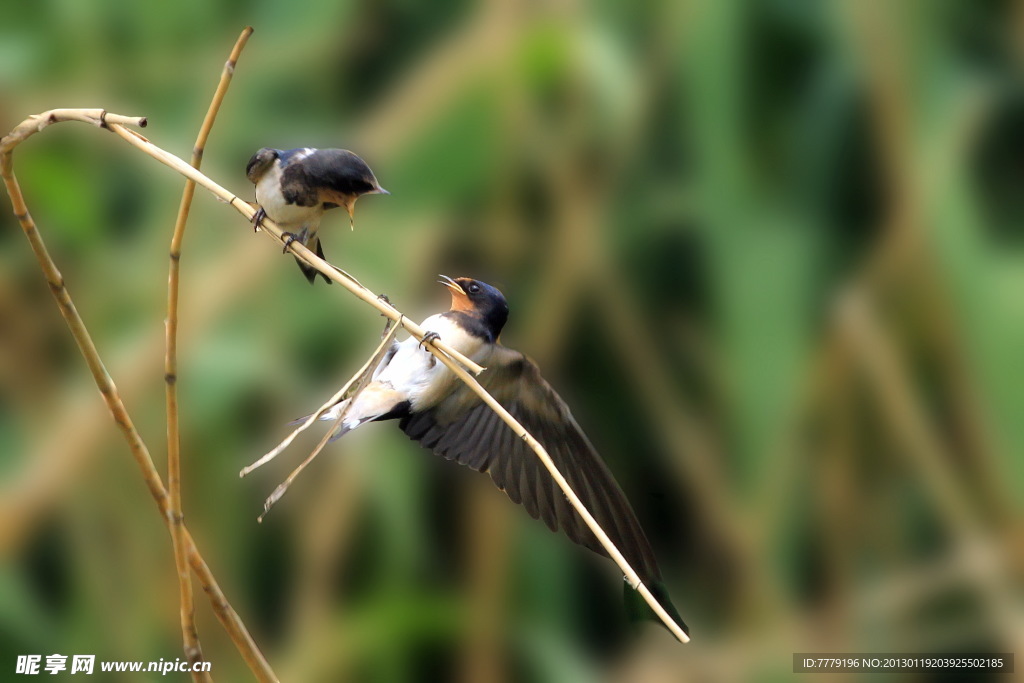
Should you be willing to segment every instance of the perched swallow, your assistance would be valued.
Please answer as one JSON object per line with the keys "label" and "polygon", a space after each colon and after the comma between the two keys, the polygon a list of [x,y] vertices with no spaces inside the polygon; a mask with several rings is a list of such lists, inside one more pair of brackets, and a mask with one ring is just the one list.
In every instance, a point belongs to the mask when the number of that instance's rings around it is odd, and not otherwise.
{"label": "perched swallow", "polygon": [[[350,407],[348,398],[332,406],[320,419],[335,420],[345,412],[331,441],[370,421],[396,419],[407,436],[445,458],[489,474],[494,482],[514,503],[521,503],[532,517],[543,520],[553,532],[561,528],[572,541],[600,554],[606,552],[531,449],[488,406],[414,338],[393,343],[373,375],[371,382]],[[689,631],[669,599],[651,547],[625,495],[563,401],[541,375],[535,363],[521,353],[502,346],[497,340],[510,312],[505,297],[496,288],[474,279],[440,277],[451,292],[451,309],[423,320],[422,327],[487,369],[478,377],[481,384],[543,445],[570,486],[648,588],[684,631]],[[625,592],[632,616],[652,616],[642,598],[627,585]]]}
{"label": "perched swallow", "polygon": [[[357,155],[347,150],[302,148],[285,151],[263,147],[254,154],[247,164],[246,175],[256,187],[256,200],[260,208],[252,219],[257,228],[264,216],[268,216],[294,239],[314,250],[319,257],[325,258],[317,232],[325,210],[343,206],[349,214],[351,223],[354,218],[354,207],[357,197],[366,194],[389,194],[378,182],[368,165]],[[297,259],[299,267],[311,284],[316,280],[317,271]]]}

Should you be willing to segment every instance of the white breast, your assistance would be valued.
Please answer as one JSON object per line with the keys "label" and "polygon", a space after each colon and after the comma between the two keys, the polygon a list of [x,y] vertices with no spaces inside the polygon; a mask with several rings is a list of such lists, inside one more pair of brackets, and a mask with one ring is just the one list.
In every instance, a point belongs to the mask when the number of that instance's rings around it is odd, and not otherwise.
{"label": "white breast", "polygon": [[[405,394],[412,404],[413,410],[423,410],[434,406],[449,394],[459,381],[451,371],[426,350],[420,347],[417,339],[411,337],[402,342],[386,368],[382,369],[376,379]],[[424,330],[438,333],[441,340],[476,362],[484,362],[490,348],[481,340],[468,334],[451,320],[439,314],[425,319],[421,325]]]}
{"label": "white breast", "polygon": [[281,192],[281,170],[279,165],[276,161],[267,172],[261,177],[256,185],[256,199],[258,203],[272,220],[286,230],[298,230],[305,227],[311,234],[315,232],[323,213],[323,209],[321,204],[309,207],[287,204]]}

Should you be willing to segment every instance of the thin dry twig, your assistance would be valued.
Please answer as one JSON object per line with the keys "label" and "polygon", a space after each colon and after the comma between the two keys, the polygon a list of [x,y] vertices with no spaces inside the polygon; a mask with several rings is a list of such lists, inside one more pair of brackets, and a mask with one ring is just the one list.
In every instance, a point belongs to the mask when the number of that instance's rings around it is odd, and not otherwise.
{"label": "thin dry twig", "polygon": [[366,373],[373,370],[382,358],[398,328],[390,320],[381,341],[377,349],[357,373],[352,376],[345,385],[316,411],[308,416],[280,443],[273,449],[253,463],[243,468],[239,473],[240,479],[244,477],[276,457],[293,442],[298,435],[309,427],[334,405],[338,403],[346,394],[354,383]]}
{"label": "thin dry twig", "polygon": [[[165,387],[167,418],[167,481],[175,562],[179,585],[180,601],[180,616],[185,657],[192,664],[202,660],[202,651],[195,622],[193,592],[185,545],[181,488],[180,437],[177,389],[177,343],[179,288],[181,247],[195,189],[193,180],[186,180],[172,236],[169,257],[168,296],[166,326]],[[252,27],[246,27],[239,36],[222,71],[219,83],[198,134],[190,163],[196,170],[200,167],[205,145],[233,75],[237,59],[253,31]],[[192,672],[193,681],[213,681],[209,672]]]}
{"label": "thin dry twig", "polygon": [[399,327],[389,320],[384,336],[378,347],[365,363],[332,398],[314,413],[305,419],[302,424],[274,449],[254,463],[240,471],[239,476],[242,477],[274,458],[299,434],[345,397],[352,388],[348,406],[340,412],[334,423],[311,453],[271,494],[265,501],[264,511],[256,520],[261,523],[266,515],[285,493],[299,473],[320,453],[347,414],[352,402],[368,385],[375,370],[389,349]]}
{"label": "thin dry twig", "polygon": [[[0,141],[0,171],[15,214],[28,240],[60,310],[79,348],[111,414],[127,443],[148,488],[170,530],[171,514],[168,495],[147,448],[125,408],[115,385],[99,355],[88,331],[72,300],[59,270],[49,254],[28,209],[13,169],[13,150],[22,142],[52,124],[64,121],[79,121],[102,127],[126,125],[146,126],[145,117],[127,117],[108,113],[101,109],[54,109],[26,119]],[[205,561],[200,554],[190,534],[183,528],[184,542],[189,562],[209,596],[213,610],[257,679],[262,682],[277,682],[276,677],[241,620],[228,602]]]}

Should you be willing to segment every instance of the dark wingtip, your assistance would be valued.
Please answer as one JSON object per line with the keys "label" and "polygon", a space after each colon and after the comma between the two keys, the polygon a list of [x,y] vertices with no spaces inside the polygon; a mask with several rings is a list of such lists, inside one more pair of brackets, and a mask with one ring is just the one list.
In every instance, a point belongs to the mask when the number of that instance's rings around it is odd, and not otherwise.
{"label": "dark wingtip", "polygon": [[[624,600],[628,618],[633,622],[653,621],[667,630],[668,628],[649,606],[640,593],[633,589],[628,582],[624,582]],[[673,604],[663,583],[659,581],[645,582],[647,587],[656,600],[688,637],[690,633],[689,628],[683,620]]]}

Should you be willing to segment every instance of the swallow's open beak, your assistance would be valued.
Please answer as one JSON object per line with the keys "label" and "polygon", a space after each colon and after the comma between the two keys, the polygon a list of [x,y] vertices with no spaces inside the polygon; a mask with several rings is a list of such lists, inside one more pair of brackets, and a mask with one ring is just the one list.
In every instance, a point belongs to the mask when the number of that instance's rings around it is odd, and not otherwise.
{"label": "swallow's open beak", "polygon": [[444,274],[438,276],[441,278],[438,282],[446,286],[454,292],[465,296],[466,294],[462,287],[454,280]]}

